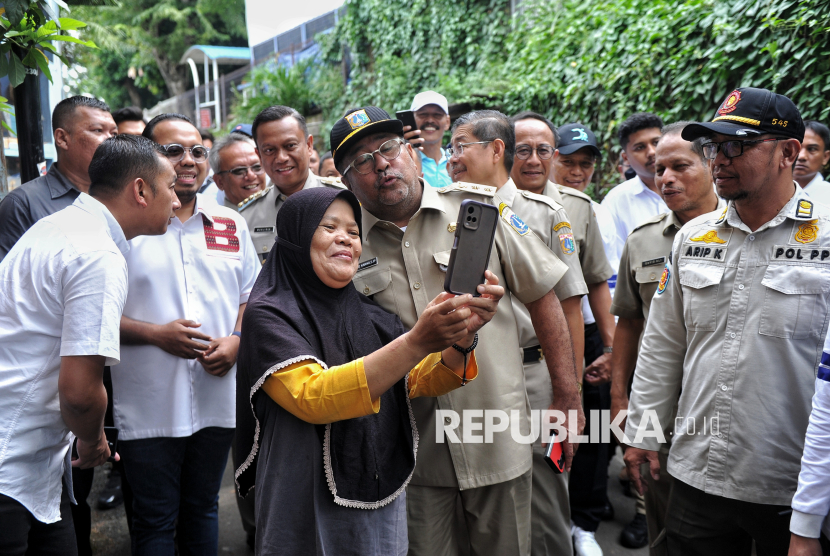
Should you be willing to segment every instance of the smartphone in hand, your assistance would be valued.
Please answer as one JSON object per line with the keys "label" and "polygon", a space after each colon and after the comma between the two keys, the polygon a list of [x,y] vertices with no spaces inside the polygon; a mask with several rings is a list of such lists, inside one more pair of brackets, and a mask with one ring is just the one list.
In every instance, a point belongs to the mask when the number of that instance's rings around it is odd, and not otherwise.
{"label": "smartphone in hand", "polygon": [[396,115],[397,119],[401,121],[404,126],[410,126],[410,131],[418,129],[415,119],[413,110],[405,110],[403,111],[396,111]]}
{"label": "smartphone in hand", "polygon": [[565,471],[565,456],[561,442],[554,442],[554,438],[551,438],[551,440],[547,447],[545,458],[546,463],[553,469],[554,473],[560,474]]}
{"label": "smartphone in hand", "polygon": [[476,297],[481,295],[477,292],[477,286],[486,282],[484,275],[487,269],[499,217],[498,209],[491,205],[471,200],[465,200],[461,204],[457,221],[453,246],[451,252],[444,284],[445,291],[458,295],[469,293]]}

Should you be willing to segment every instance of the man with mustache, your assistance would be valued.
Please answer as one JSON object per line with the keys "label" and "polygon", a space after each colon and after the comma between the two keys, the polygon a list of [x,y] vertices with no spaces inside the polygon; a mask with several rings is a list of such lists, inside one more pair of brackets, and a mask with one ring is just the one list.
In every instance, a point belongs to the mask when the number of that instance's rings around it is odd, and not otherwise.
{"label": "man with mustache", "polygon": [[132,554],[173,554],[176,543],[183,554],[216,554],[218,550],[218,494],[235,427],[235,369],[242,315],[260,266],[244,219],[233,210],[207,202],[198,192],[207,174],[208,156],[198,129],[182,114],[161,114],[150,121],[142,134],[162,146],[176,173],[175,191],[181,204],[165,235],[132,240],[127,259],[129,287],[120,329],[124,355],[122,363],[112,370],[115,424],[120,430],[118,447],[133,494]]}
{"label": "man with mustache", "polygon": [[825,125],[816,121],[805,121],[805,137],[794,170],[794,178],[804,190],[817,202],[830,206],[830,183],[825,181],[821,171],[830,161],[830,129]]}
{"label": "man with mustache", "polygon": [[648,113],[635,113],[621,124],[618,132],[619,142],[622,149],[622,156],[636,173],[635,177],[612,188],[602,201],[602,206],[608,209],[612,216],[616,225],[619,245],[618,252],[622,250],[625,241],[632,230],[645,221],[668,210],[654,183],[655,169],[654,165],[655,149],[660,137],[660,130],[663,124],[658,116]]}
{"label": "man with mustache", "polygon": [[[690,142],[681,138],[681,131],[690,122],[677,122],[664,127],[656,149],[655,166],[655,182],[670,210],[637,227],[630,235],[623,250],[611,312],[619,317],[613,346],[611,392],[611,419],[628,407],[628,389],[639,350],[640,339],[658,283],[676,234],[686,222],[724,206],[715,193],[709,168],[703,153],[701,140]],[[648,542],[653,543],[665,526],[665,515],[672,479],[670,475],[664,474],[658,482],[646,475],[645,479],[649,488],[645,495],[645,506],[642,510],[639,503],[636,518],[623,532],[620,542],[627,547],[642,546]],[[662,445],[659,453],[661,468],[667,465],[669,443]],[[650,549],[651,556],[666,555],[665,542]]]}
{"label": "man with mustache", "polygon": [[265,109],[256,116],[251,131],[262,166],[271,183],[264,189],[242,200],[237,206],[237,211],[245,217],[257,253],[263,263],[274,244],[276,232],[276,217],[283,203],[291,195],[306,188],[321,187],[344,189],[338,178],[320,177],[311,172],[311,158],[313,147],[313,137],[308,131],[305,118],[292,107],[276,105]]}
{"label": "man with mustache", "polygon": [[[724,211],[703,215],[686,223],[676,236],[651,305],[630,396],[624,458],[633,484],[642,492],[641,465],[647,462],[656,481],[663,471],[659,458],[663,429],[671,424],[675,402],[677,408],[667,470],[675,479],[666,512],[667,551],[673,555],[750,555],[755,542],[759,554],[786,554],[790,540],[790,505],[796,489],[818,365],[828,324],[830,257],[830,210],[810,198],[793,180],[793,168],[805,134],[800,112],[789,98],[764,89],[740,88],[730,92],[709,122],[688,124],[680,134],[687,142],[700,138],[719,196],[729,201]],[[798,529],[799,519],[793,513],[792,526]]]}
{"label": "man with mustache", "polygon": [[[515,295],[528,309],[551,379],[557,410],[576,410],[577,430],[584,421],[579,400],[573,354],[562,309],[553,288],[568,269],[511,209],[503,206],[488,267],[506,289],[496,317],[480,331],[476,354],[480,371],[475,383],[437,398],[411,401],[420,436],[416,469],[407,490],[410,555],[454,555],[462,553],[461,544],[468,541],[471,555],[529,555],[532,447],[515,441],[508,431],[492,432],[492,441],[478,442],[480,421],[470,422],[471,412],[494,408],[516,414],[524,433],[528,406],[516,317],[510,298]],[[403,140],[402,124],[377,107],[368,106],[352,110],[331,129],[331,144],[336,165],[346,185],[356,194],[363,207],[364,239],[360,268],[353,281],[356,289],[400,316],[404,324],[411,327],[430,299],[443,289],[461,201],[468,199],[495,205],[495,187],[460,182],[440,189],[429,187],[416,176],[415,149]],[[492,150],[494,159],[504,166],[505,142],[499,138]],[[456,149],[489,148],[489,140],[455,145]],[[451,427],[452,417],[435,413],[439,409],[457,411],[461,422]],[[574,447],[567,443],[563,445],[568,468]],[[443,433],[452,429],[459,443]],[[456,521],[459,504],[465,517]]]}
{"label": "man with mustache", "polygon": [[434,91],[424,91],[415,96],[410,108],[413,112],[417,126],[417,130],[410,130],[408,126],[404,129],[404,137],[417,147],[424,179],[428,184],[434,187],[444,187],[451,184],[452,180],[447,172],[448,156],[442,146],[444,133],[450,128],[450,117],[448,111],[448,103],[446,97]]}

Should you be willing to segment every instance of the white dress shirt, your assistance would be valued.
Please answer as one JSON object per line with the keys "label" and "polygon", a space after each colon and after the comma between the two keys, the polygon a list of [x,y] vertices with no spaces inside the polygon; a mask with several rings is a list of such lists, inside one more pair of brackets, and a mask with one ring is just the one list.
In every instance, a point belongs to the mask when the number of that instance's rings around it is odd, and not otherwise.
{"label": "white dress shirt", "polygon": [[812,409],[806,434],[797,489],[792,501],[793,514],[791,518],[790,531],[801,536],[811,538],[819,538],[821,531],[830,536],[830,522],[827,518],[830,507],[830,467],[830,333],[825,339],[821,361],[817,369],[815,384],[815,393],[812,399]]}
{"label": "white dress shirt", "polygon": [[0,264],[0,378],[0,493],[15,499],[43,523],[59,522],[63,475],[72,493],[70,448],[73,436],[61,416],[58,386],[61,356],[105,356],[107,366],[119,362],[119,324],[127,293],[127,266],[123,255],[129,248],[121,227],[105,206],[85,193],[81,193],[72,205],[40,220],[25,233]]}
{"label": "white dress shirt", "polygon": [[[648,220],[660,214],[669,210],[662,197],[647,187],[639,177],[635,177],[612,188],[601,203],[611,214],[616,225],[618,246],[617,253],[621,253],[628,235],[638,226]],[[618,265],[613,267],[618,270]]]}
{"label": "white dress shirt", "polygon": [[817,202],[829,207],[830,207],[830,182],[825,181],[821,173],[817,173],[814,177],[803,189],[808,193],[809,197]]}
{"label": "white dress shirt", "polygon": [[[607,280],[612,299],[614,294],[621,253],[620,245],[616,228],[616,224],[609,210],[602,205],[592,201],[592,205],[598,224],[603,241],[603,246],[610,265],[614,271],[614,275]],[[582,307],[584,320],[585,324],[591,324],[596,322],[595,318],[590,308],[587,295],[582,298]]]}
{"label": "white dress shirt", "polygon": [[[132,248],[127,258],[129,270],[129,291],[123,315],[132,319],[157,324],[165,324],[178,319],[188,319],[202,324],[197,330],[214,338],[229,336],[234,330],[241,304],[246,303],[261,266],[254,252],[246,221],[234,211],[205,201],[201,193],[197,198],[193,216],[183,223],[175,217],[164,236],[141,236],[131,241]],[[123,363],[112,371],[115,422],[122,440],[162,437],[186,437],[208,426],[235,428],[235,366],[223,377],[213,376],[206,371],[198,360],[178,358],[152,345],[124,345]]]}

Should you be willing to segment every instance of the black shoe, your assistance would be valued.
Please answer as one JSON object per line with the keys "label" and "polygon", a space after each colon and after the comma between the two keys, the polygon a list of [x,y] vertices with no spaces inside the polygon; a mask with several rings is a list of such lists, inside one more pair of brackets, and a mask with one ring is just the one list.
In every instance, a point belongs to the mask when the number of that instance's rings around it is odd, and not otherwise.
{"label": "black shoe", "polygon": [[115,470],[111,470],[104,488],[101,492],[97,500],[97,506],[99,510],[106,510],[115,508],[123,503],[123,498],[120,473]]}
{"label": "black shoe", "polygon": [[634,518],[623,530],[620,537],[620,543],[627,548],[640,548],[648,545],[648,533],[646,516],[642,514],[636,514]]}
{"label": "black shoe", "polygon": [[605,506],[602,511],[598,516],[601,521],[613,521],[615,514],[615,510],[610,501],[607,501]]}

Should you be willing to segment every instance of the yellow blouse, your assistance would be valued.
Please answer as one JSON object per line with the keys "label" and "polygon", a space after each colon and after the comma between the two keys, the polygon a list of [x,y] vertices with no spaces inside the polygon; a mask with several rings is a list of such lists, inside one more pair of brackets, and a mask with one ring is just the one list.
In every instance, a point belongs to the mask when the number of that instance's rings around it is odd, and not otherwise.
{"label": "yellow blouse", "polygon": [[[275,402],[298,418],[313,424],[323,424],[377,413],[380,408],[380,397],[373,403],[370,396],[364,368],[363,357],[345,364],[325,369],[315,361],[307,360],[293,364],[270,375],[261,387]],[[408,376],[409,398],[424,396],[439,396],[461,386],[461,375],[456,373],[443,364],[440,353],[432,353],[411,370]],[[479,374],[474,351],[468,363],[467,381],[474,379]]]}

